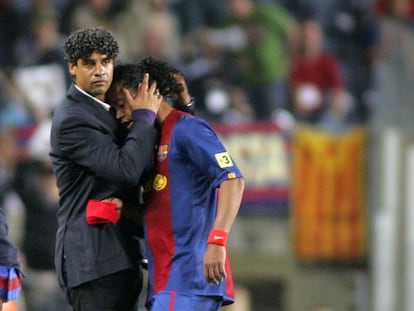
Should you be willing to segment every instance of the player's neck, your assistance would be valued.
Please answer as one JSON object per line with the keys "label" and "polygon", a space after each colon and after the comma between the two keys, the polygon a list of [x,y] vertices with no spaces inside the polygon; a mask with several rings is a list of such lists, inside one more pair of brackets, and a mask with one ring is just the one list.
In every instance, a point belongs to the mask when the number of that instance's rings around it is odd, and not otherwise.
{"label": "player's neck", "polygon": [[164,101],[162,101],[159,109],[157,115],[157,122],[161,124],[164,120],[165,120],[172,110],[172,108],[169,104]]}

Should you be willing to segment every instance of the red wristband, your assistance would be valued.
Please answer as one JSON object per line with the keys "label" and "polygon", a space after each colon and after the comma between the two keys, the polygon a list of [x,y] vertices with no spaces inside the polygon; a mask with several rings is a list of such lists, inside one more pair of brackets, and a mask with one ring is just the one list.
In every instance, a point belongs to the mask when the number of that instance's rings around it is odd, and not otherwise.
{"label": "red wristband", "polygon": [[225,231],[218,229],[212,228],[209,234],[207,243],[210,244],[214,244],[222,246],[226,246],[228,235],[229,234]]}

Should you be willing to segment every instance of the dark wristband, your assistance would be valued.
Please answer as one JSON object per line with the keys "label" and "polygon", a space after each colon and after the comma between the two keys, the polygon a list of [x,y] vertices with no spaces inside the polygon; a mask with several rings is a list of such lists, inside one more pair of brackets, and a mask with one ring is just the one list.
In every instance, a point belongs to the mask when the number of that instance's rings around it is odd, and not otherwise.
{"label": "dark wristband", "polygon": [[192,114],[193,115],[194,115],[195,109],[195,102],[194,98],[191,98],[191,99],[188,103],[184,105],[180,103],[173,102],[172,107],[175,109]]}

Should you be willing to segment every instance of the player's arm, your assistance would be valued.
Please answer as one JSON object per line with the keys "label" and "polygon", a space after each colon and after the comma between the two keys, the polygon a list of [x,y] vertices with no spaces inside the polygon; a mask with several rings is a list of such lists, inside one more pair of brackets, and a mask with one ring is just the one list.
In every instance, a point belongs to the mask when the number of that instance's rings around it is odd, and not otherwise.
{"label": "player's arm", "polygon": [[226,274],[225,270],[226,252],[225,244],[227,236],[232,226],[239,209],[242,199],[244,188],[244,180],[242,175],[223,145],[215,132],[204,120],[197,118],[184,118],[185,122],[177,123],[175,129],[176,135],[180,137],[178,147],[181,148],[184,159],[190,159],[195,167],[204,173],[218,190],[218,200],[216,210],[216,215],[212,229],[206,242],[208,245],[204,257],[204,275],[206,279],[210,284],[219,283]]}
{"label": "player's arm", "polygon": [[240,178],[236,178],[223,181],[220,185],[216,217],[213,228],[210,233],[208,241],[208,246],[204,258],[204,274],[206,279],[210,284],[214,283],[218,284],[222,279],[227,277],[225,268],[226,254],[226,244],[227,238],[238,212],[241,203],[244,187],[244,179]]}

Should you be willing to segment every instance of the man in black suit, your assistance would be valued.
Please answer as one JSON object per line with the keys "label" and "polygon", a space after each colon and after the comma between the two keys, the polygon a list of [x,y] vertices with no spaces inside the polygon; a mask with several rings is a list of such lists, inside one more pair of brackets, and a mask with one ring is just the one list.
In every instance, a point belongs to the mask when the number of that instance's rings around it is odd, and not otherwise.
{"label": "man in black suit", "polygon": [[[59,224],[57,234],[55,263],[60,283],[75,311],[134,311],[142,285],[142,272],[139,266],[139,250],[132,231],[128,228],[127,220],[122,217],[117,221],[117,211],[112,210],[113,204],[105,210],[88,209],[87,204],[90,199],[100,200],[110,197],[124,198],[125,189],[138,186],[140,178],[150,161],[157,135],[154,125],[155,117],[162,98],[157,92],[156,83],[149,84],[147,74],[134,97],[126,90],[124,94],[125,103],[132,108],[134,121],[125,139],[115,118],[110,112],[110,106],[105,103],[105,95],[112,81],[114,62],[119,51],[118,44],[109,32],[101,28],[85,28],[73,32],[67,39],[64,46],[67,58],[69,71],[74,80],[65,98],[54,113],[51,134],[51,156],[59,190],[60,200],[57,216]],[[118,208],[122,207],[121,201],[114,200]]]}

